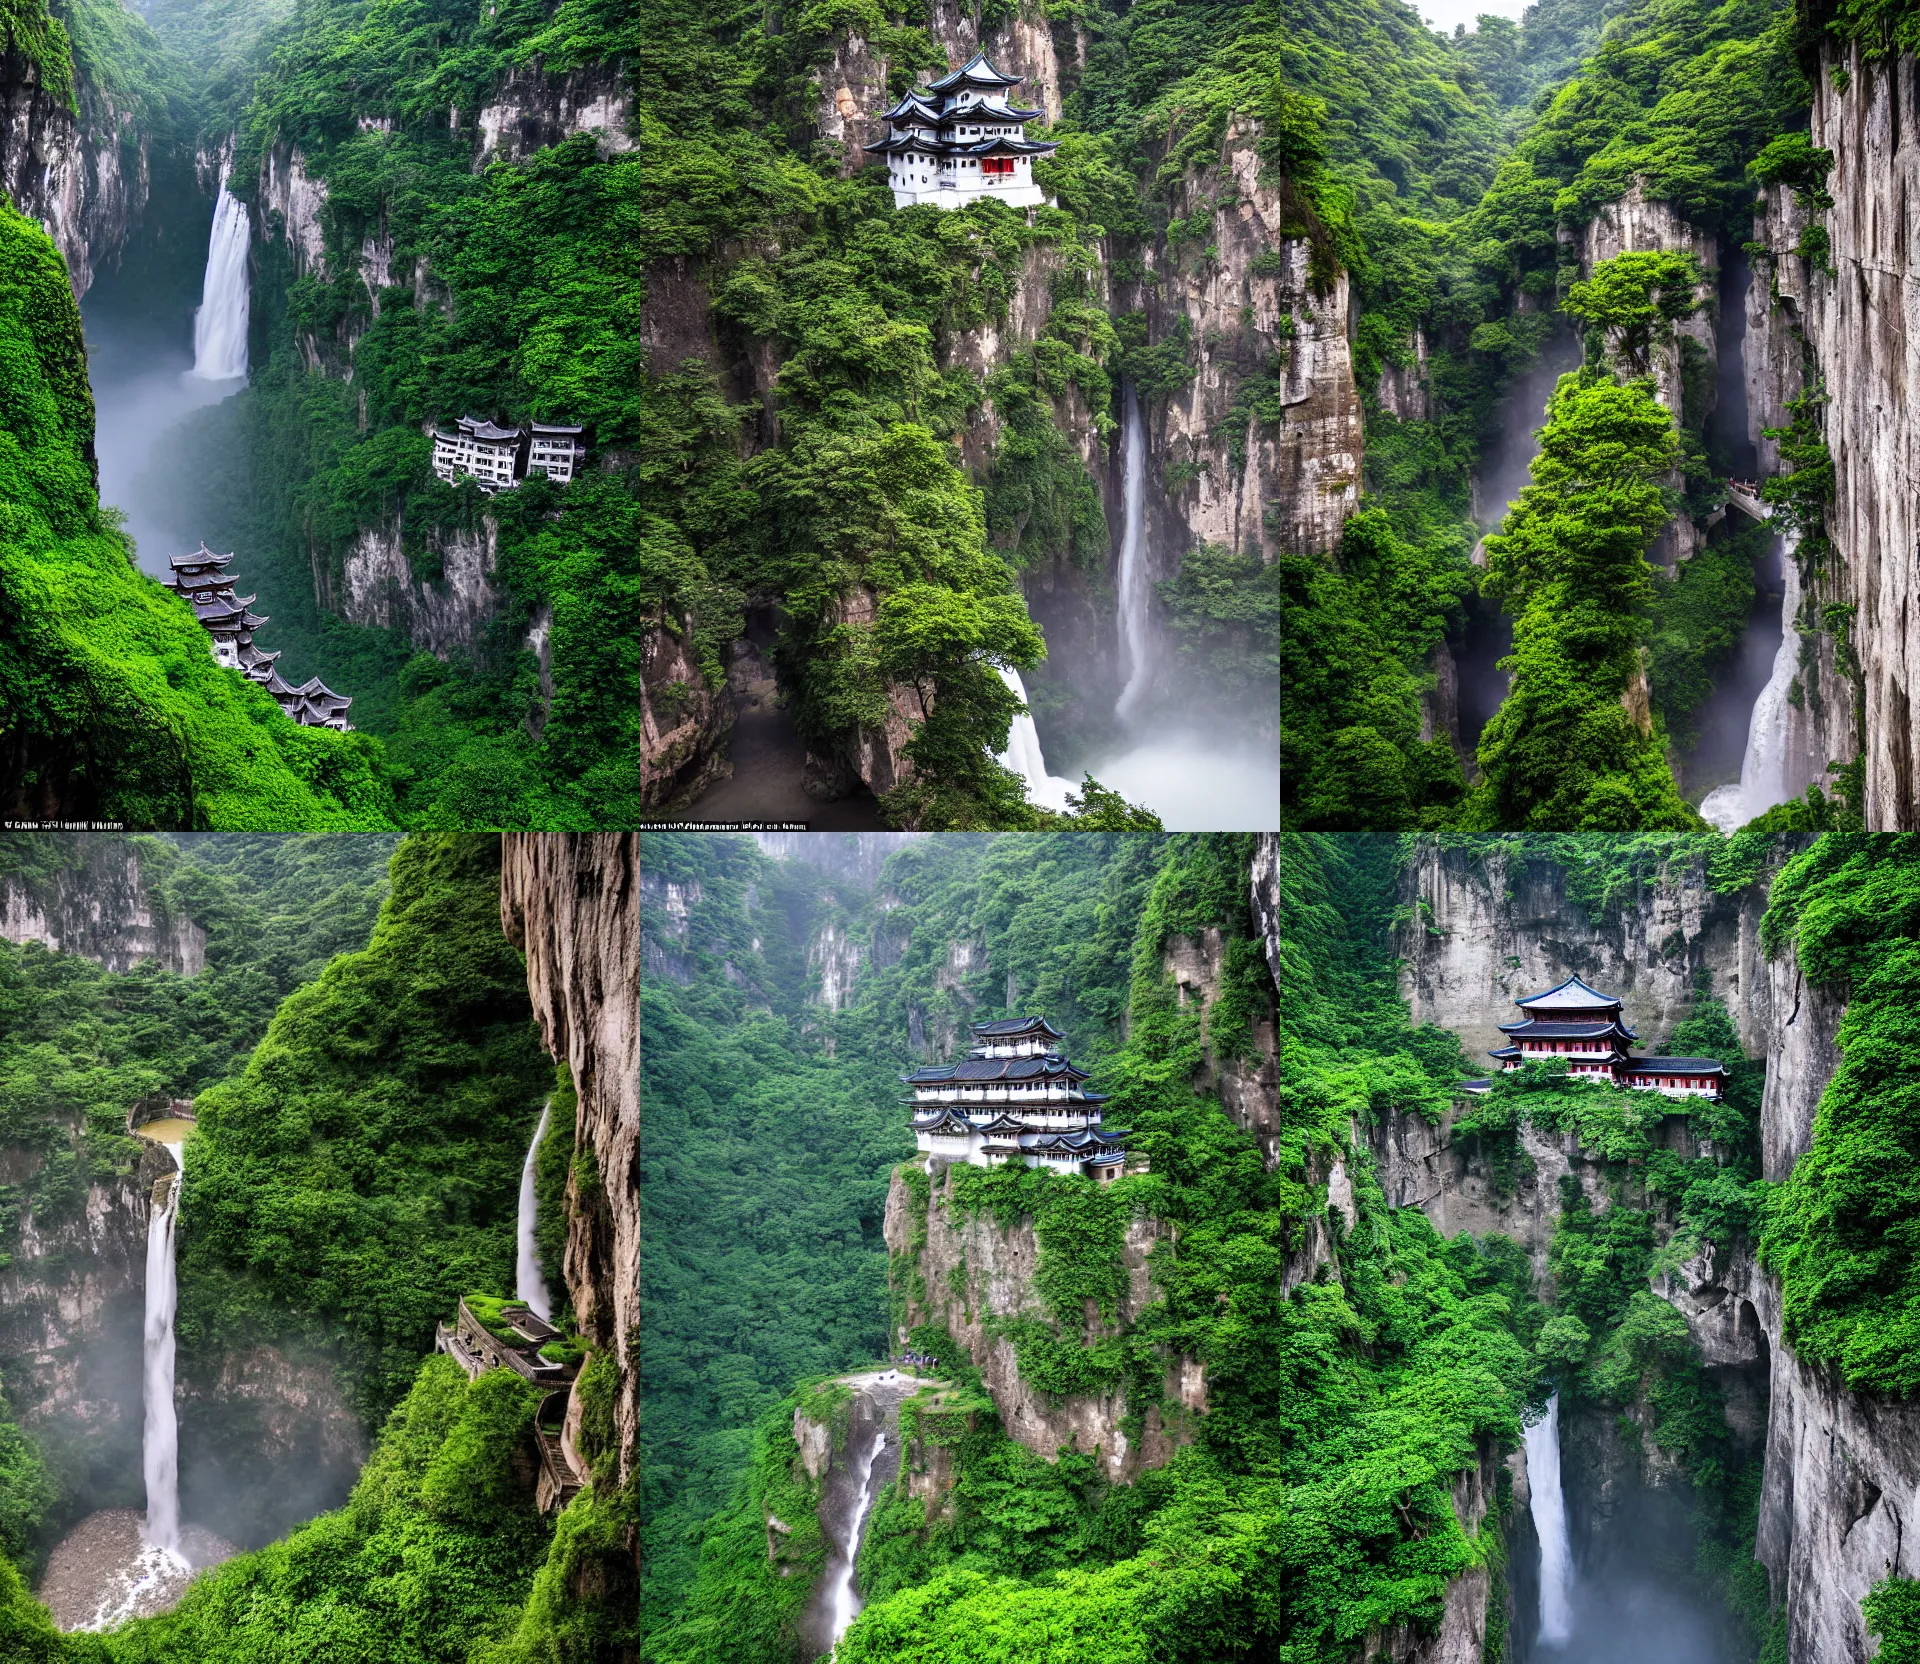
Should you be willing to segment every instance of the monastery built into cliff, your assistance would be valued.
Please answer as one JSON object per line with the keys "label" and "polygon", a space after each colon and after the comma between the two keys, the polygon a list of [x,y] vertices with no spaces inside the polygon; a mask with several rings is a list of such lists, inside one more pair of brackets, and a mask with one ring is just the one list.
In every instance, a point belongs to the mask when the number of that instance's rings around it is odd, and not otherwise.
{"label": "monastery built into cliff", "polygon": [[1146,1167],[1143,1158],[1128,1158],[1125,1130],[1105,1130],[1099,1125],[1106,1096],[1084,1089],[1090,1075],[1056,1048],[1064,1036],[1038,1016],[969,1025],[973,1043],[964,1061],[924,1067],[899,1078],[911,1089],[912,1123],[919,1151],[949,1163],[991,1167],[1017,1163],[1107,1181]]}
{"label": "monastery built into cliff", "polygon": [[[1623,1020],[1621,999],[1596,991],[1574,975],[1546,992],[1515,998],[1522,1018],[1499,1026],[1510,1042],[1489,1052],[1504,1073],[1517,1071],[1527,1064],[1564,1060],[1571,1076],[1630,1089],[1657,1091],[1668,1097],[1721,1097],[1727,1072],[1719,1060],[1697,1057],[1634,1057],[1631,1052],[1638,1036]],[[1474,1093],[1490,1090],[1490,1080],[1465,1082],[1464,1089]]]}
{"label": "monastery built into cliff", "polygon": [[574,425],[537,423],[506,426],[464,415],[451,431],[437,427],[428,429],[434,441],[433,473],[450,484],[471,476],[487,494],[514,487],[534,473],[544,474],[558,486],[569,483],[585,462],[587,447],[584,427]]}
{"label": "monastery built into cliff", "polygon": [[212,553],[203,543],[195,553],[169,557],[169,571],[159,582],[187,601],[210,638],[212,655],[218,664],[238,671],[270,693],[288,716],[301,725],[349,731],[346,715],[353,698],[336,694],[317,677],[294,686],[277,670],[278,651],[268,652],[258,647],[252,633],[270,620],[264,615],[254,615],[249,608],[256,596],[236,597],[233,578],[223,570],[234,556]]}

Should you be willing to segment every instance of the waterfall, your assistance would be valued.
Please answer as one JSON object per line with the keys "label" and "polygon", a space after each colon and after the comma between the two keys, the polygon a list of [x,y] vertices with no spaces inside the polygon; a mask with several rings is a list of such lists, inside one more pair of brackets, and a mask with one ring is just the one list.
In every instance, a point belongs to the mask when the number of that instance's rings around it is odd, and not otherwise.
{"label": "waterfall", "polygon": [[523,1166],[518,1202],[516,1294],[536,1316],[546,1322],[551,1316],[549,1297],[540,1266],[536,1238],[536,1157],[548,1126],[551,1104],[544,1106]]}
{"label": "waterfall", "polygon": [[[1030,712],[1024,712],[1012,718],[1007,749],[997,759],[1002,766],[1021,776],[1026,785],[1028,799],[1040,807],[1062,811],[1067,808],[1066,795],[1076,789],[1076,783],[1047,773],[1037,730]],[[996,666],[1003,682],[1024,705],[1028,696],[1017,670],[1005,666]]]}
{"label": "waterfall", "polygon": [[1124,523],[1118,574],[1118,610],[1119,644],[1128,675],[1117,702],[1116,713],[1123,721],[1129,717],[1145,685],[1149,669],[1147,615],[1149,583],[1144,554],[1144,504],[1145,434],[1136,389],[1128,382],[1125,393],[1123,451],[1123,495]]}
{"label": "waterfall", "polygon": [[247,274],[249,223],[247,208],[227,191],[223,176],[210,238],[202,301],[195,314],[195,363],[189,375],[206,380],[244,379],[248,370],[247,343],[250,301]]}
{"label": "waterfall", "polygon": [[867,1455],[861,1478],[861,1485],[851,1518],[843,1561],[836,1569],[830,1591],[831,1641],[835,1646],[859,1612],[861,1604],[854,1588],[855,1564],[866,1518],[871,1505],[873,1469],[887,1442],[883,1430]]}
{"label": "waterfall", "polygon": [[177,1422],[174,1401],[176,1276],[175,1269],[175,1230],[182,1183],[183,1157],[180,1143],[165,1143],[175,1167],[165,1205],[152,1211],[149,1224],[144,1331],[144,1472],[147,1496],[146,1542],[155,1550],[177,1555],[180,1548],[178,1485]]}
{"label": "waterfall", "polygon": [[1561,1483],[1558,1431],[1558,1393],[1551,1396],[1544,1417],[1523,1429],[1531,1513],[1541,1548],[1539,1641],[1562,1646],[1571,1636],[1570,1600],[1573,1572],[1564,1498]]}
{"label": "waterfall", "polygon": [[1753,705],[1739,783],[1717,786],[1700,805],[1703,818],[1727,835],[1788,798],[1786,740],[1790,705],[1788,696],[1797,671],[1800,639],[1794,624],[1801,605],[1800,575],[1795,554],[1797,538],[1789,534],[1784,541],[1782,572],[1784,592],[1782,606],[1783,635],[1768,680]]}

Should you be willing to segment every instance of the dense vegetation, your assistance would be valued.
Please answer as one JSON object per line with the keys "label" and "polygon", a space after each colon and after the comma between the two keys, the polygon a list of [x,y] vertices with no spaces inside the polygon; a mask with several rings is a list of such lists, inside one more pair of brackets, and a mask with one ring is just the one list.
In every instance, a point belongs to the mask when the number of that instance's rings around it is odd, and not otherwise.
{"label": "dense vegetation", "polygon": [[1920,987],[1920,843],[1910,834],[1876,836],[1830,833],[1786,868],[1774,885],[1762,940],[1770,955],[1791,951],[1807,982],[1847,1001],[1838,1037],[1842,1058],[1819,1100],[1811,1145],[1771,1198],[1761,1242],[1765,1261],[1781,1280],[1783,1336],[1801,1358],[1836,1369],[1853,1388],[1906,1396],[1920,1387],[1920,1265],[1911,1225],[1920,1206],[1920,1129],[1912,1110],[1915,993]]}
{"label": "dense vegetation", "polygon": [[182,1297],[178,1329],[187,1362],[283,1333],[332,1347],[347,1397],[366,1420],[378,1421],[398,1398],[461,1292],[512,1287],[513,1223],[521,1165],[553,1073],[533,1028],[523,965],[500,931],[497,840],[473,835],[421,835],[400,846],[393,859],[391,889],[365,950],[335,958],[319,979],[284,1001],[243,1073],[198,1098],[199,1130],[188,1151],[181,1217]]}
{"label": "dense vegetation", "polygon": [[[1671,329],[1697,303],[1677,271],[1649,286],[1625,283],[1625,265],[1680,257],[1632,253],[1583,284],[1566,245],[1635,181],[1729,251],[1743,239],[1753,184],[1747,166],[1802,123],[1807,94],[1795,56],[1794,13],[1785,0],[1660,0],[1535,6],[1520,29],[1494,19],[1449,43],[1425,32],[1396,0],[1350,0],[1313,10],[1285,63],[1301,229],[1351,272],[1357,313],[1355,373],[1368,412],[1365,496],[1333,556],[1283,556],[1286,623],[1285,810],[1292,823],[1326,828],[1535,825],[1624,829],[1688,824],[1665,764],[1666,744],[1691,737],[1691,718],[1738,639],[1708,608],[1738,604],[1752,553],[1708,546],[1708,567],[1658,580],[1635,555],[1594,573],[1584,628],[1559,629],[1473,569],[1469,482],[1497,437],[1533,414],[1504,402],[1565,327],[1557,312],[1586,322],[1591,366],[1608,350],[1629,381],[1664,351],[1678,367],[1673,457],[1686,489],[1642,522],[1650,532],[1675,512],[1702,519],[1723,497],[1727,458],[1710,453],[1703,363]],[[1420,738],[1439,643],[1463,644],[1468,596],[1516,612],[1511,701],[1481,741],[1475,792],[1446,737]],[[1572,492],[1543,532],[1569,565],[1618,528],[1610,493]],[[1379,406],[1381,369],[1413,365],[1416,330],[1427,352],[1433,415],[1400,417]],[[1659,673],[1646,716],[1603,710],[1632,678],[1645,645]],[[1563,82],[1572,51],[1588,54]]]}

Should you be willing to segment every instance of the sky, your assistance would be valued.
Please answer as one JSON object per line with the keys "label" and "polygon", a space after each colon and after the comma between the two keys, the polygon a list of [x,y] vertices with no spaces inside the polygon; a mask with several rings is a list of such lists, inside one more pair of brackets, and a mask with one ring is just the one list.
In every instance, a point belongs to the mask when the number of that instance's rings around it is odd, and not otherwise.
{"label": "sky", "polygon": [[1475,18],[1482,13],[1491,13],[1518,20],[1531,0],[1411,0],[1423,19],[1432,27],[1451,35],[1456,25],[1464,23],[1471,29]]}

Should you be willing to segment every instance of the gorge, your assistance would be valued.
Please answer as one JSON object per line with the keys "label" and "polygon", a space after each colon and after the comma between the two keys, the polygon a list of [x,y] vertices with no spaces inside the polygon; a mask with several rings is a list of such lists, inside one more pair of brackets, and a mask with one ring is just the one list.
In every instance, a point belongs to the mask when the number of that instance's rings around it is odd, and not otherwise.
{"label": "gorge", "polygon": [[[19,1023],[0,1032],[8,1081],[32,1058],[38,1094],[9,1093],[1,1126],[13,1257],[0,1280],[0,1448],[7,1455],[0,1627],[11,1657],[233,1659],[358,1634],[382,1656],[462,1656],[480,1618],[501,1647],[540,1648],[557,1623],[610,1659],[632,1643],[634,1559],[625,1535],[632,1439],[630,1259],[603,1265],[568,1238],[632,1232],[615,1146],[635,1137],[636,840],[629,836],[126,839],[10,835],[0,866],[7,901],[0,984]],[[567,1429],[535,1437],[536,1383],[496,1369],[472,1381],[433,1351],[433,1326],[461,1301],[513,1295],[529,1230],[540,1288],[550,1289]],[[359,1573],[324,1591],[342,1541],[376,1562],[406,1538],[426,1559],[371,1584]],[[556,1500],[534,1476],[550,1453],[569,1470]],[[159,963],[167,940],[193,945],[184,971]],[[482,1593],[449,1579],[459,1564],[487,1568]],[[277,1119],[284,1088],[303,1108],[299,1130]],[[58,1628],[20,1586],[31,1572]],[[436,1606],[430,1631],[402,1612]]]}
{"label": "gorge", "polygon": [[[1563,0],[1447,41],[1391,0],[1349,0],[1292,16],[1302,46],[1289,85],[1305,134],[1287,171],[1302,208],[1290,298],[1300,479],[1289,521],[1288,820],[1303,827],[1680,829],[1737,825],[1906,827],[1901,607],[1910,573],[1887,556],[1905,533],[1883,487],[1915,426],[1900,299],[1910,262],[1890,241],[1916,145],[1901,102],[1912,75],[1909,8],[1760,0],[1727,8],[1674,0],[1607,6]],[[1587,339],[1582,382],[1649,379],[1679,447],[1650,477],[1666,495],[1639,533],[1645,558],[1600,575],[1550,561],[1539,570],[1583,590],[1622,643],[1602,656],[1590,635],[1541,623],[1510,647],[1487,613],[1524,624],[1525,598],[1484,561],[1502,532],[1531,536],[1524,514],[1494,525],[1486,509],[1510,494],[1518,412],[1543,373],[1574,371],[1561,346],[1569,319]],[[1391,158],[1412,129],[1396,93],[1432,73],[1465,88],[1459,111]],[[1481,721],[1494,654],[1528,668],[1501,721]],[[1567,497],[1561,553],[1614,510],[1583,489]],[[1779,581],[1748,517],[1765,513],[1792,546]],[[1764,591],[1779,597],[1761,625],[1777,652],[1748,651]],[[1364,61],[1376,95],[1363,109],[1345,73]],[[1604,748],[1592,737],[1615,704],[1626,718]],[[1417,243],[1424,265],[1393,263]]]}

